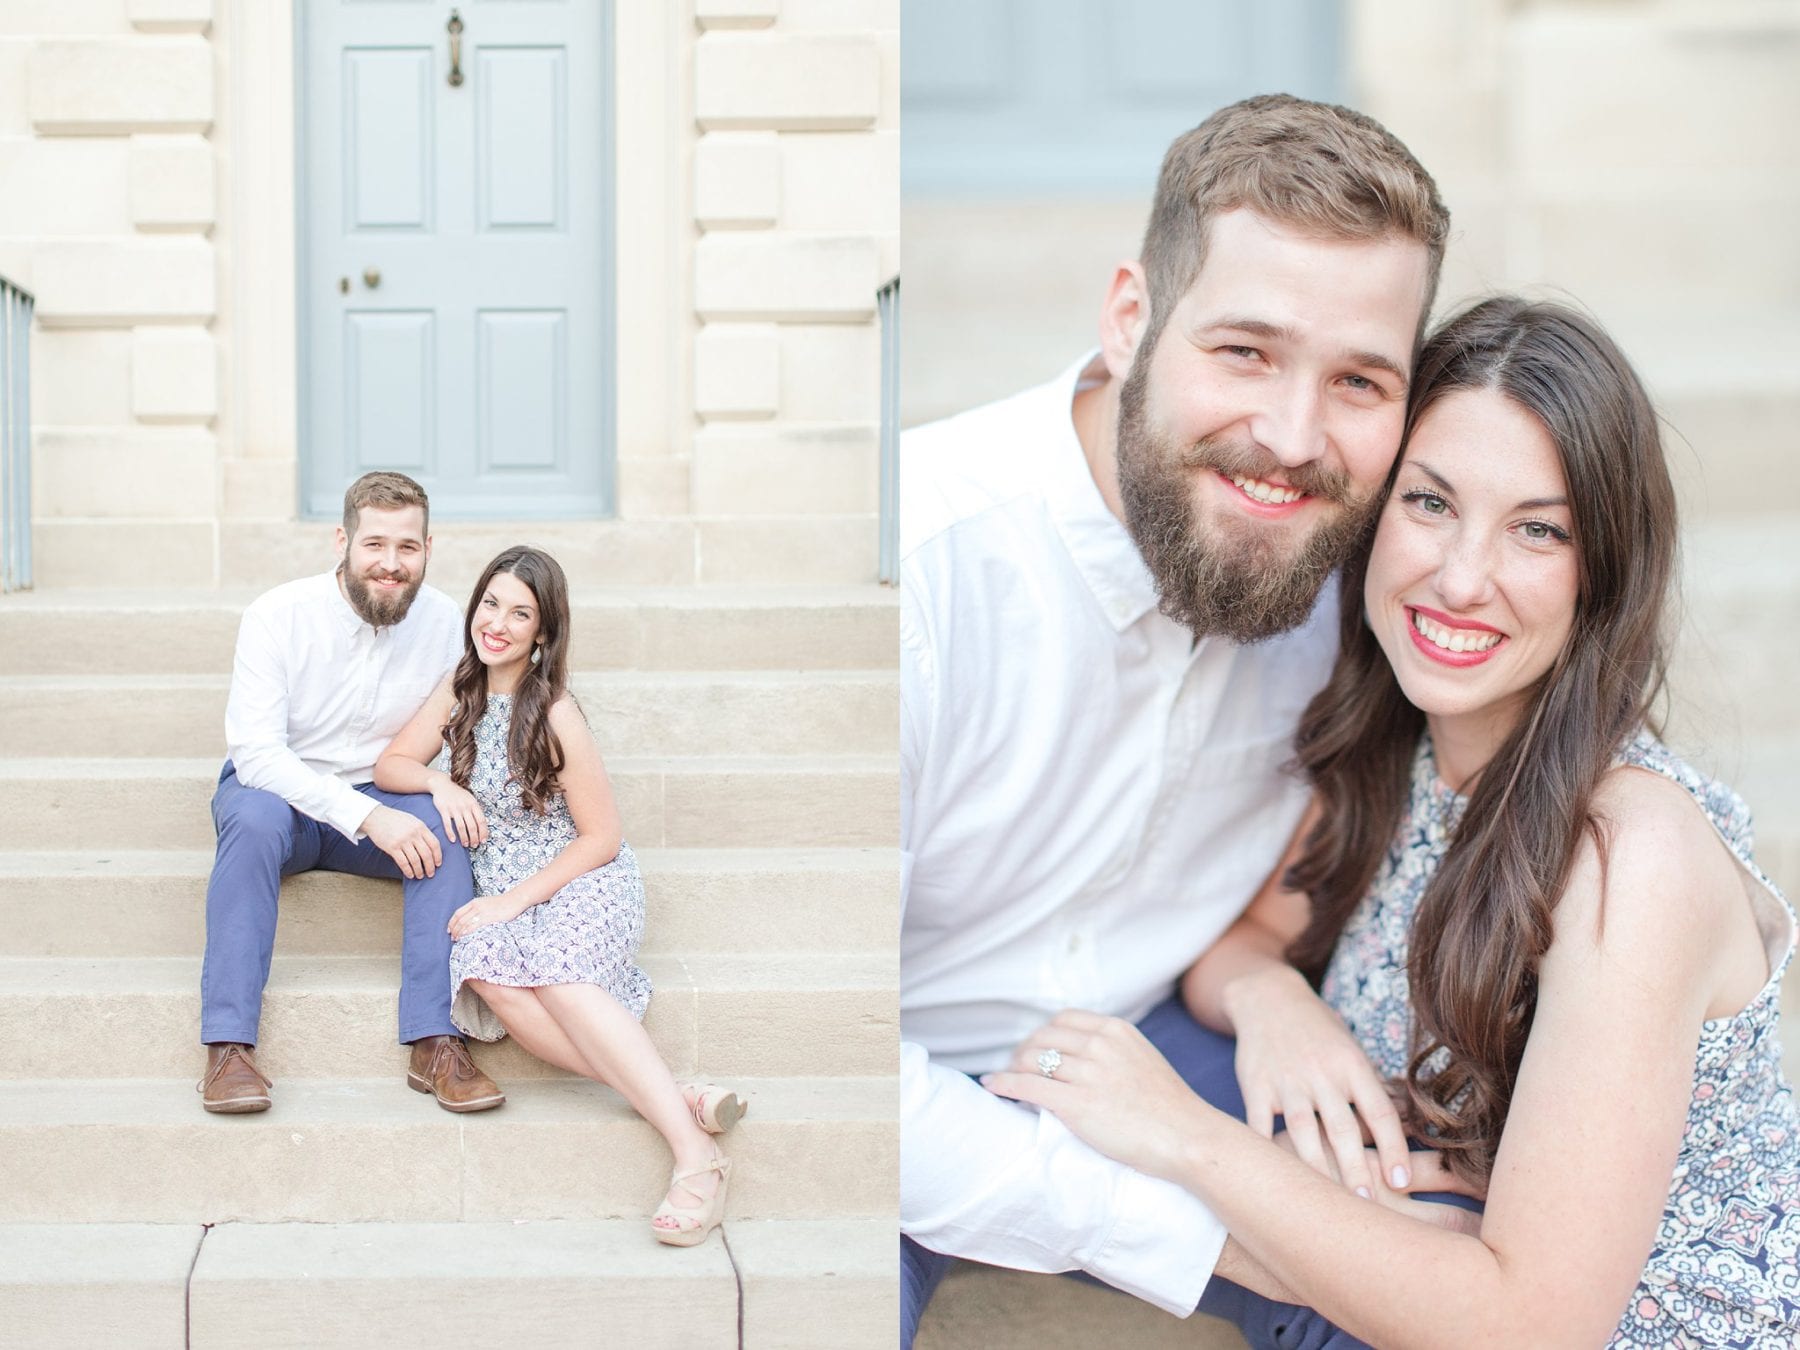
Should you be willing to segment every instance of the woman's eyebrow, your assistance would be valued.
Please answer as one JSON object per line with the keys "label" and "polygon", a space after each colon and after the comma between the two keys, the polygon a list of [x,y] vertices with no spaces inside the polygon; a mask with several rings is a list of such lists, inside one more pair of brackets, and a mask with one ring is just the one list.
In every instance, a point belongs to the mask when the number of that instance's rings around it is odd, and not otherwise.
{"label": "woman's eyebrow", "polygon": [[[1568,500],[1565,495],[1525,499],[1515,504],[1512,509],[1535,509],[1554,506],[1568,506]],[[1422,461],[1410,460],[1409,466],[1418,470],[1430,478],[1447,493],[1454,494],[1455,490],[1452,484],[1438,472]]]}

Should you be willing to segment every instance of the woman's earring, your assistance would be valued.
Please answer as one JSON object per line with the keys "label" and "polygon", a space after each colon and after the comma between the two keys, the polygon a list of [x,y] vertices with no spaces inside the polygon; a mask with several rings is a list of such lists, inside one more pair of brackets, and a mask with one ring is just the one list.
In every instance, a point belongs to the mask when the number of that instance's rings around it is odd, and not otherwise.
{"label": "woman's earring", "polygon": [[536,665],[540,662],[542,654],[542,643],[535,643],[530,658],[532,664]]}

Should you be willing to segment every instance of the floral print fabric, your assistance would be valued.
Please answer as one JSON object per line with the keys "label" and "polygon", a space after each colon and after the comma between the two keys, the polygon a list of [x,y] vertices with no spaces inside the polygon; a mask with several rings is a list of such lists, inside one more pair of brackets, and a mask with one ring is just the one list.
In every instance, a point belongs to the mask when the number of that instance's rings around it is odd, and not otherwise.
{"label": "floral print fabric", "polygon": [[[500,1040],[506,1030],[485,1002],[463,983],[472,978],[517,988],[573,983],[597,984],[641,1021],[651,994],[651,980],[634,964],[644,927],[644,890],[634,853],[623,843],[613,861],[575,878],[548,899],[507,922],[485,927],[455,942],[451,954],[452,1022],[465,1033],[483,1041]],[[486,814],[490,838],[471,854],[476,896],[501,894],[550,863],[577,834],[564,797],[557,795],[543,817],[526,808],[508,767],[506,742],[511,713],[511,696],[490,693],[486,712],[475,730],[477,757],[468,786]]]}
{"label": "floral print fabric", "polygon": [[[1800,1347],[1800,1126],[1792,1091],[1783,1078],[1778,1031],[1780,984],[1794,949],[1794,911],[1753,861],[1749,809],[1731,789],[1692,770],[1649,733],[1642,733],[1621,752],[1617,762],[1653,771],[1689,791],[1743,867],[1787,911],[1788,940],[1763,990],[1736,1016],[1706,1021],[1701,1032],[1686,1124],[1654,1250],[1609,1345],[1624,1350],[1642,1347]],[[1407,967],[1410,927],[1420,898],[1443,856],[1465,801],[1439,781],[1428,736],[1415,757],[1406,811],[1369,894],[1347,923],[1327,969],[1321,995],[1346,1021],[1379,1072],[1393,1079],[1404,1076],[1413,1034]]]}

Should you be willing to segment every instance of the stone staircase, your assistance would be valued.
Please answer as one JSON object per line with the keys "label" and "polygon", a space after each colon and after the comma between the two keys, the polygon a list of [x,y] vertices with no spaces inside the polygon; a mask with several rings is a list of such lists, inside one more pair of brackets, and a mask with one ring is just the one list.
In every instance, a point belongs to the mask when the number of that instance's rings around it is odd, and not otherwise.
{"label": "stone staircase", "polygon": [[[753,1109],[725,1142],[738,1163],[723,1237],[686,1252],[657,1245],[646,1224],[668,1170],[663,1144],[611,1090],[552,1071],[507,1043],[475,1052],[510,1096],[499,1111],[456,1117],[406,1088],[393,1023],[401,910],[398,885],[316,872],[286,881],[259,1060],[276,1081],[274,1108],[262,1116],[208,1116],[199,1109],[198,984],[211,830],[207,804],[222,752],[222,716],[238,612],[261,586],[319,565],[276,549],[235,573],[244,591],[40,591],[0,602],[0,1015],[11,1019],[0,1061],[0,1316],[8,1346],[419,1345],[518,1332],[546,1345],[886,1346],[895,1327],[897,746],[896,601],[875,587],[582,587],[597,568],[573,566],[576,690],[599,738],[649,890],[644,964],[657,988],[646,1024],[678,1077],[702,1073],[743,1091]],[[431,579],[461,603],[488,539],[440,555]]]}

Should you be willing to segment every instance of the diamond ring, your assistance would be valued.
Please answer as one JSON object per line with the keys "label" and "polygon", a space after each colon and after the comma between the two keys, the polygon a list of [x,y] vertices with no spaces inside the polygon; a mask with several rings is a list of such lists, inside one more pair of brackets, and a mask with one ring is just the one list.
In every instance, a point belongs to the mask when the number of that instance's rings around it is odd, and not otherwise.
{"label": "diamond ring", "polygon": [[1048,1078],[1054,1078],[1057,1069],[1063,1060],[1058,1050],[1052,1048],[1041,1051],[1037,1057],[1036,1062],[1038,1069],[1042,1075]]}

